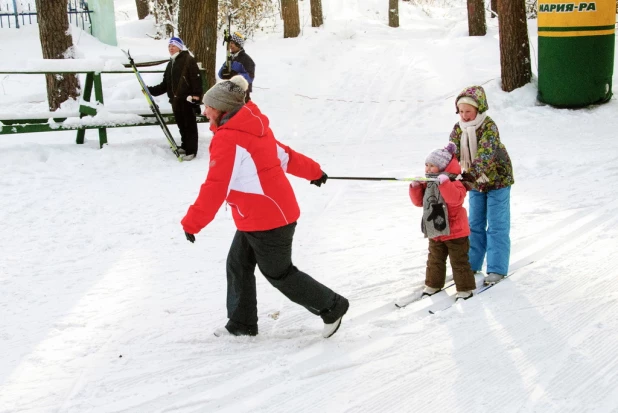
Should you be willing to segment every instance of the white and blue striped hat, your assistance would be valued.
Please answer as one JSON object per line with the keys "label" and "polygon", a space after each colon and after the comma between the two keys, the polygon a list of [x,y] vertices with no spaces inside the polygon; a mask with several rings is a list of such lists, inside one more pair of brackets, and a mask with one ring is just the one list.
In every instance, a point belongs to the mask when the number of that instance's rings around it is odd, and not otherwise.
{"label": "white and blue striped hat", "polygon": [[181,38],[177,37],[171,37],[169,41],[169,45],[173,45],[179,48],[181,51],[185,49],[185,47],[184,43]]}

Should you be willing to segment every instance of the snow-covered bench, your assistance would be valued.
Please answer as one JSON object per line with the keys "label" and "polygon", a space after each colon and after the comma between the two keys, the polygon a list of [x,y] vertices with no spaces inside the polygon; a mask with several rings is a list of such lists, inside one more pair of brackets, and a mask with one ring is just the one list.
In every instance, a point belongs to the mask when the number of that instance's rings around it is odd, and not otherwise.
{"label": "snow-covered bench", "polygon": [[[84,144],[86,129],[98,129],[100,147],[107,143],[107,128],[142,126],[150,126],[158,124],[152,112],[137,111],[129,112],[125,110],[114,111],[104,106],[103,92],[101,74],[128,74],[135,77],[133,70],[98,70],[100,65],[92,62],[81,62],[77,60],[63,59],[61,60],[43,60],[35,65],[34,69],[29,68],[25,70],[8,70],[0,69],[0,74],[9,74],[13,75],[22,74],[85,74],[85,83],[83,87],[79,111],[74,113],[48,112],[21,115],[8,113],[0,113],[0,135],[71,130],[77,130],[76,144]],[[163,112],[162,116],[166,124],[175,124],[176,120],[172,113]],[[198,123],[208,122],[207,118],[202,115],[195,115]],[[204,90],[208,89],[205,83],[205,70],[200,66]],[[163,73],[165,70],[140,70],[140,73]],[[91,102],[92,90],[94,89],[95,99]]]}
{"label": "snow-covered bench", "polygon": [[[84,144],[85,130],[90,129],[99,129],[99,143],[101,147],[107,143],[107,128],[143,126],[157,125],[157,121],[152,113],[114,113],[105,111],[99,108],[94,116],[81,113],[66,113],[48,112],[24,115],[6,114],[0,113],[0,135],[71,130],[77,130],[76,144]],[[161,113],[166,125],[175,124],[176,120],[172,113]],[[208,119],[202,115],[196,115],[197,123],[207,123]]]}

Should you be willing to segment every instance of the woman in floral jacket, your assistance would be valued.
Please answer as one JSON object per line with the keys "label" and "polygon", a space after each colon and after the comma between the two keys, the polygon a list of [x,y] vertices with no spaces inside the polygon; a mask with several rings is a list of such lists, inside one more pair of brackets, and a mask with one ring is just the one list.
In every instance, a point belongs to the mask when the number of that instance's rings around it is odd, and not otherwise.
{"label": "woman in floral jacket", "polygon": [[493,284],[503,279],[508,273],[510,250],[510,188],[514,181],[512,164],[506,148],[501,141],[497,125],[486,113],[488,106],[485,90],[480,86],[471,86],[463,90],[456,98],[456,111],[460,116],[460,121],[455,124],[450,136],[450,141],[456,144],[458,157],[463,171],[462,176],[470,190],[469,207],[469,220],[471,233],[469,258],[472,270],[481,271],[486,255],[487,261],[487,274],[485,278],[485,284]]}

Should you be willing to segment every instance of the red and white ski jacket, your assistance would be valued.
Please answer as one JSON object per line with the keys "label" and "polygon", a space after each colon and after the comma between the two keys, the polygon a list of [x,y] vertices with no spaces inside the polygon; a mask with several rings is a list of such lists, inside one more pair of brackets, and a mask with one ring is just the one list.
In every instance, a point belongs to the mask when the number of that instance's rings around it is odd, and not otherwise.
{"label": "red and white ski jacket", "polygon": [[190,206],[181,223],[187,233],[196,234],[213,220],[222,203],[226,201],[231,207],[234,220],[237,228],[242,231],[262,231],[281,227],[296,221],[300,215],[300,210],[291,185],[286,176],[285,172],[309,180],[319,179],[322,175],[321,166],[311,159],[278,142],[269,127],[269,120],[251,100],[246,104],[224,124],[217,128],[211,125],[214,135],[210,145],[210,164],[206,179],[194,204]]}

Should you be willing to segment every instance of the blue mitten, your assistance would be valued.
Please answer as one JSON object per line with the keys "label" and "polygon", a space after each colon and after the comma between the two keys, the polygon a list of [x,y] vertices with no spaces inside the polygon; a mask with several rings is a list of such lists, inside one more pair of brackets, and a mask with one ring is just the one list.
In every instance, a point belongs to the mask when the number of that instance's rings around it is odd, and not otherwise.
{"label": "blue mitten", "polygon": [[231,70],[237,72],[237,73],[241,73],[246,72],[243,67],[242,64],[236,61],[234,61],[231,66]]}

